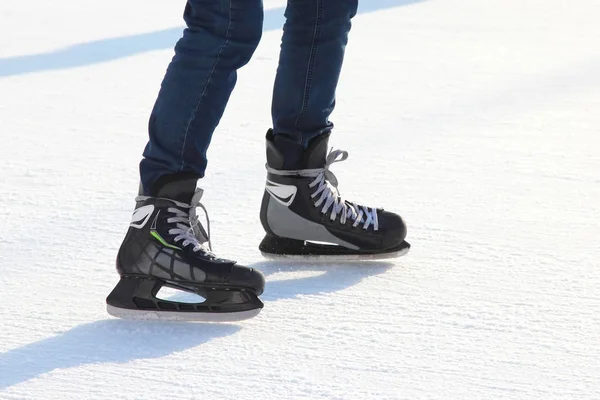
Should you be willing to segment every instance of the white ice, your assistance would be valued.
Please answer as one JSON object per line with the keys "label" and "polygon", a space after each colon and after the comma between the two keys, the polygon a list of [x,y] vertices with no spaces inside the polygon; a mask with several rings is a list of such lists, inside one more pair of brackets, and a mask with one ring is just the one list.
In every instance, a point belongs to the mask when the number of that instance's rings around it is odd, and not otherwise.
{"label": "white ice", "polygon": [[139,322],[113,319],[106,314],[104,300],[118,279],[113,266],[117,250],[127,228],[138,183],[137,167],[145,141],[148,116],[182,27],[183,1],[151,0],[1,0],[0,9],[0,400],[147,399],[600,399],[600,2],[596,0],[363,0],[352,31],[334,115],[336,129],[330,144],[350,152],[349,160],[334,167],[343,197],[401,213],[408,220],[411,253],[390,263],[282,264],[262,259],[257,247],[263,233],[257,213],[264,184],[264,133],[269,126],[271,92],[278,56],[284,0],[268,0],[264,38],[251,63],[240,71],[239,82],[210,149],[204,201],[210,212],[216,252],[261,269],[268,278],[264,310],[256,319],[234,324]]}

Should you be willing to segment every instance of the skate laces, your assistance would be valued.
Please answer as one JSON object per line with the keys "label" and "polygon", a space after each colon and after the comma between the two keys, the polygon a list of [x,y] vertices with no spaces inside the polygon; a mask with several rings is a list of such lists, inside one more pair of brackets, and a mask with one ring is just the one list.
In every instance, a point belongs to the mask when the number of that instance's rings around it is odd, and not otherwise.
{"label": "skate laces", "polygon": [[[189,244],[194,244],[193,251],[201,251],[209,256],[216,257],[212,250],[212,245],[210,239],[210,223],[207,210],[200,202],[204,190],[197,188],[190,204],[175,202],[178,206],[189,210],[187,212],[175,207],[170,207],[166,210],[176,216],[167,219],[167,223],[176,223],[176,228],[169,229],[168,233],[175,236],[173,240],[176,242],[182,241],[183,248]],[[205,213],[207,225],[207,232],[199,221],[196,210],[199,206]]]}
{"label": "skate laces", "polygon": [[292,171],[282,170],[276,170],[267,166],[268,172],[278,175],[289,176],[316,177],[309,185],[310,188],[317,188],[310,198],[315,199],[314,206],[318,209],[322,204],[321,213],[325,214],[330,211],[330,220],[334,222],[339,214],[340,217],[340,223],[344,225],[349,218],[353,223],[353,228],[363,223],[363,229],[366,230],[372,225],[375,231],[379,230],[379,225],[377,213],[377,209],[359,205],[353,202],[347,201],[342,198],[339,191],[337,178],[329,168],[333,163],[345,161],[348,157],[348,152],[331,148],[327,156],[324,168],[297,170]]}

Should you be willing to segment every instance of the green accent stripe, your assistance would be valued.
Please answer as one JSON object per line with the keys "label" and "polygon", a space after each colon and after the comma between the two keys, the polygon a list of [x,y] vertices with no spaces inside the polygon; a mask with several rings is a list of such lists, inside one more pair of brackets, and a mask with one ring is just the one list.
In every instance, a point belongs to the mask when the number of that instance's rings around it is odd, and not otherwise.
{"label": "green accent stripe", "polygon": [[164,246],[172,249],[181,250],[181,248],[170,244],[165,241],[156,231],[151,231],[150,234]]}

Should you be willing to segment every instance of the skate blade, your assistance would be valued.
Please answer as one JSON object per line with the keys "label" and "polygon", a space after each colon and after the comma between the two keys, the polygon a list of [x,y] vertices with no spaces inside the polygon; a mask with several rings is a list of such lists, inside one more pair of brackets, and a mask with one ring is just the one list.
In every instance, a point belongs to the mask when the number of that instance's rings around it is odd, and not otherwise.
{"label": "skate blade", "polygon": [[107,304],[107,310],[108,314],[114,317],[131,320],[160,321],[214,322],[235,322],[250,319],[255,317],[260,313],[261,308],[245,311],[220,313],[198,312],[157,311],[153,310],[140,310],[121,308]]}
{"label": "skate blade", "polygon": [[284,254],[280,254],[261,252],[264,257],[271,260],[287,261],[325,262],[335,262],[339,261],[343,262],[356,261],[374,261],[391,259],[400,257],[406,255],[411,248],[407,247],[394,252],[374,254],[357,254],[335,255],[306,255]]}

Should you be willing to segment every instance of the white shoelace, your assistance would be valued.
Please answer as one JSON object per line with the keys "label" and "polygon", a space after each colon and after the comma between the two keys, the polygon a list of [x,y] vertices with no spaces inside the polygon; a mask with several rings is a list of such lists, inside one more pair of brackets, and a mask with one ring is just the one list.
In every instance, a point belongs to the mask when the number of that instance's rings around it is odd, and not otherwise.
{"label": "white shoelace", "polygon": [[[178,203],[177,204],[186,208],[189,208],[189,212],[185,212],[177,208],[173,207],[166,209],[177,216],[166,219],[168,223],[177,223],[177,228],[173,228],[169,230],[169,234],[176,235],[173,240],[176,242],[183,240],[182,245],[184,247],[189,244],[194,244],[193,251],[201,251],[207,255],[215,257],[215,255],[212,251],[212,245],[210,239],[210,223],[207,210],[200,202],[203,194],[203,189],[197,188],[190,204]],[[198,219],[196,210],[199,206],[205,213],[207,224],[207,231],[205,231]]]}
{"label": "white shoelace", "polygon": [[[190,204],[174,201],[178,206],[189,210],[187,212],[175,207],[168,207],[167,211],[175,216],[167,219],[168,224],[175,223],[177,227],[169,229],[168,234],[175,235],[174,242],[181,242],[182,247],[193,244],[193,252],[201,251],[209,256],[216,257],[212,250],[212,245],[210,239],[210,223],[207,210],[200,202],[203,194],[203,189],[197,188],[193,196]],[[205,213],[207,225],[207,231],[205,231],[198,219],[196,210],[199,206]],[[140,201],[149,198],[144,196],[140,196],[135,200]]]}
{"label": "white shoelace", "polygon": [[314,199],[319,198],[313,203],[316,208],[323,206],[320,213],[325,214],[330,210],[330,220],[334,221],[339,214],[341,224],[345,224],[349,218],[353,223],[353,227],[356,227],[363,222],[363,229],[367,230],[371,224],[376,232],[379,228],[377,213],[377,209],[359,205],[342,199],[338,187],[338,181],[334,174],[329,169],[333,163],[343,161],[348,158],[348,151],[336,150],[331,149],[326,158],[326,162],[324,168],[316,169],[294,170],[278,170],[267,167],[268,172],[278,175],[285,176],[293,176],[316,177],[309,185],[310,189],[316,187],[316,191],[310,197]]}

